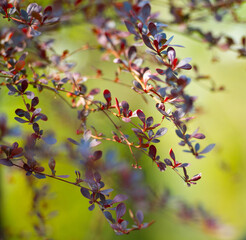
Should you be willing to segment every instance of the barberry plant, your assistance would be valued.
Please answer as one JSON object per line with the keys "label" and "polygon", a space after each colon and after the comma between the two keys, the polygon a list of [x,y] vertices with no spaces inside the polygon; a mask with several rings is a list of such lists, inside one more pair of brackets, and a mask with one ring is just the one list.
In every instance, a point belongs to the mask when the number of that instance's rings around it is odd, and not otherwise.
{"label": "barberry plant", "polygon": [[[16,124],[20,126],[27,125],[31,132],[20,142],[9,142],[8,137],[20,134],[16,129],[9,127],[5,117],[0,117],[0,164],[10,167],[15,167],[24,171],[29,178],[34,177],[38,179],[50,178],[79,187],[82,197],[87,198],[90,212],[97,206],[102,212],[112,229],[118,234],[127,234],[133,231],[149,227],[154,222],[145,220],[142,210],[128,210],[132,223],[127,221],[125,201],[129,198],[134,199],[134,189],[126,191],[128,182],[136,187],[131,181],[130,166],[117,164],[109,164],[102,146],[105,141],[116,147],[122,144],[128,149],[134,162],[127,164],[141,172],[143,158],[149,159],[162,172],[172,170],[189,187],[200,182],[201,172],[193,176],[188,175],[190,163],[186,163],[176,157],[172,147],[165,157],[158,154],[158,146],[168,131],[166,121],[170,122],[172,126],[169,130],[176,133],[179,145],[185,153],[190,154],[192,158],[201,159],[214,148],[215,144],[200,144],[205,137],[198,128],[192,132],[188,129],[188,124],[196,114],[194,105],[197,97],[188,94],[187,89],[191,81],[191,77],[184,75],[192,69],[191,58],[179,59],[176,49],[184,46],[174,43],[174,36],[168,36],[165,32],[165,28],[183,25],[182,34],[189,34],[192,39],[195,32],[197,40],[204,40],[212,46],[225,50],[237,51],[241,57],[246,57],[245,36],[241,41],[243,45],[236,49],[234,40],[226,36],[215,38],[211,32],[206,33],[199,29],[190,27],[194,14],[205,11],[212,13],[217,21],[221,21],[226,13],[232,14],[234,20],[241,21],[233,7],[240,4],[244,1],[224,1],[220,4],[207,1],[185,1],[189,4],[177,7],[173,0],[167,5],[173,20],[164,22],[158,14],[151,11],[151,4],[147,1],[136,1],[120,2],[112,0],[100,1],[51,1],[49,6],[42,6],[36,3],[25,4],[20,1],[0,0],[1,23],[0,41],[0,86],[8,89],[8,95],[15,97],[17,103],[22,102],[22,107],[15,109]],[[45,109],[40,108],[40,96],[43,92],[55,94],[66,104],[77,111],[80,124],[74,128],[74,136],[67,136],[66,146],[63,150],[73,162],[78,164],[73,181],[70,176],[57,174],[56,167],[60,158],[53,152],[47,153],[46,146],[64,144],[56,140],[55,135],[42,127],[43,121],[50,121]],[[66,49],[60,54],[54,50],[54,39],[41,38],[49,32],[53,32],[67,24],[72,24],[75,15],[83,13],[83,19],[92,29],[92,37],[97,40],[97,44],[86,43],[78,49],[71,51]],[[80,51],[94,51],[102,53],[101,60],[110,62],[116,74],[112,79],[105,77],[103,69],[95,69],[91,75],[82,74],[74,71],[74,64],[68,61],[70,56]],[[110,88],[94,88],[89,90],[86,82],[90,79],[102,80],[122,86],[140,96],[144,104],[155,111],[155,118],[134,104],[113,94]],[[104,179],[110,170],[117,171],[124,181],[120,186],[124,193],[112,194],[113,189],[105,186]],[[112,128],[111,132],[102,132],[90,124],[90,118],[100,112],[104,122]],[[222,90],[223,86],[217,88],[209,76],[200,74],[198,66],[194,65],[195,80],[211,80],[211,91]],[[164,193],[160,198],[161,203],[166,203],[168,194]],[[132,82],[125,81],[125,72],[132,78]],[[203,214],[205,221],[212,220],[211,216]],[[41,160],[48,159],[46,166]],[[187,217],[187,210],[181,215]],[[109,6],[112,12],[107,11]],[[43,236],[43,231],[38,231]],[[128,179],[124,178],[127,173]]]}

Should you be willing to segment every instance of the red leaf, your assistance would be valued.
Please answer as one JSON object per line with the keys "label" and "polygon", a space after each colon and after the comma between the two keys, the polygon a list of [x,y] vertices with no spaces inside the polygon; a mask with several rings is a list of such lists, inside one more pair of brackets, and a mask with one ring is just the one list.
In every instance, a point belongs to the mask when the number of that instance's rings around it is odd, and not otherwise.
{"label": "red leaf", "polygon": [[74,4],[75,6],[79,5],[82,1],[83,0],[76,0]]}
{"label": "red leaf", "polygon": [[109,90],[105,89],[103,93],[105,99],[106,99],[108,107],[109,106],[111,106],[111,94]]}
{"label": "red leaf", "polygon": [[172,149],[172,147],[169,152],[170,157],[174,160],[175,163],[175,155]]}
{"label": "red leaf", "polygon": [[145,126],[145,115],[142,110],[138,109],[137,112],[136,112],[138,117],[143,123]]}
{"label": "red leaf", "polygon": [[21,61],[17,61],[17,63],[15,65],[15,71],[18,72],[23,69],[25,65],[25,61],[19,60]]}
{"label": "red leaf", "polygon": [[44,10],[44,16],[48,16],[47,17],[51,15],[52,13],[52,6],[47,6]]}
{"label": "red leaf", "polygon": [[189,181],[199,181],[197,180],[201,179],[201,174],[202,173],[198,174],[192,177]]}
{"label": "red leaf", "polygon": [[23,148],[19,147],[20,148],[16,148],[11,151],[11,156],[13,157],[22,153],[23,152]]}
{"label": "red leaf", "polygon": [[121,114],[120,109],[119,103],[117,98],[115,98],[116,103],[116,107],[118,111],[119,114]]}
{"label": "red leaf", "polygon": [[156,155],[156,147],[153,145],[152,144],[149,148],[149,153],[148,153],[151,158],[155,161]]}

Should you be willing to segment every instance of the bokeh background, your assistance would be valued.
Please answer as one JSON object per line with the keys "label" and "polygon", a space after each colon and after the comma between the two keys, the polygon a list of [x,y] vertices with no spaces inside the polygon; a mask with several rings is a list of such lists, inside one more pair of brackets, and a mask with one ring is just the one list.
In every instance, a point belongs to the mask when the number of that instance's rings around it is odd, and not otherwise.
{"label": "bokeh background", "polygon": [[[41,188],[45,185],[49,188],[47,196],[40,201],[40,209],[46,212],[46,222],[48,237],[43,239],[70,240],[97,239],[165,239],[172,240],[181,239],[185,240],[192,239],[202,240],[229,239],[242,240],[246,238],[246,187],[245,163],[246,149],[245,145],[246,139],[245,117],[246,59],[238,58],[236,53],[232,51],[224,52],[215,48],[209,48],[208,44],[193,39],[167,29],[168,36],[175,34],[174,43],[186,46],[177,50],[177,54],[180,58],[187,57],[192,57],[192,62],[198,65],[201,73],[210,75],[218,87],[224,85],[225,90],[220,92],[212,92],[208,90],[209,83],[205,81],[193,81],[189,88],[189,93],[199,97],[196,105],[199,110],[199,116],[188,125],[190,130],[195,130],[198,126],[207,138],[203,141],[204,147],[210,143],[216,143],[214,150],[203,159],[197,160],[183,153],[177,142],[173,127],[167,124],[169,131],[163,138],[158,149],[161,156],[167,156],[170,146],[174,149],[178,159],[183,162],[190,161],[190,176],[202,171],[202,178],[197,185],[188,188],[183,183],[172,171],[160,172],[147,159],[143,160],[144,175],[148,184],[158,192],[169,189],[172,196],[177,201],[181,200],[191,206],[201,206],[214,216],[221,225],[220,230],[216,232],[210,231],[197,221],[192,223],[178,218],[175,212],[175,206],[156,209],[145,216],[147,221],[154,219],[156,222],[150,228],[132,233],[128,236],[116,236],[98,209],[88,212],[88,202],[81,195],[77,188],[49,179],[39,180],[26,178],[24,173],[16,169],[0,166],[1,201],[0,212],[3,225],[9,239],[40,239],[36,234],[33,227],[38,220],[36,215],[32,211],[32,201],[35,188]],[[55,129],[57,134],[58,142],[75,135],[74,125],[78,124],[76,117],[76,110],[70,110],[56,95],[41,93],[40,98],[41,106],[49,116],[49,121],[42,124],[43,128]],[[45,39],[52,38],[56,39],[55,46],[56,51],[61,53],[65,49],[74,50],[87,42],[96,43],[95,37],[91,33],[91,28],[84,22],[73,27],[64,26],[54,33],[50,33],[41,37]],[[138,95],[126,88],[103,81],[97,80],[88,80],[87,85],[89,89],[96,87],[104,89],[108,88],[114,96],[133,104],[140,104],[143,110],[158,119],[158,112],[149,105],[144,105]],[[107,77],[113,77],[112,64],[102,62],[98,51],[84,51],[72,56],[69,60],[77,62],[76,70],[85,75],[91,72],[94,66],[101,68]],[[215,23],[212,18],[206,23],[199,23],[203,29],[211,29],[216,33],[224,33],[232,35],[239,41],[241,37],[245,32],[245,25],[227,22]],[[11,126],[19,125],[13,120],[15,108],[22,105],[13,97],[7,95],[7,90],[3,87],[0,91],[0,113],[6,115]],[[57,160],[57,173],[74,175],[75,167],[64,158]],[[160,1],[153,1],[153,10],[159,10],[165,21],[166,15],[165,4]],[[111,125],[106,126],[104,121],[99,118],[91,119],[92,123],[110,131]],[[118,153],[120,157],[131,164],[130,155],[123,147]],[[246,13],[245,6],[240,10],[242,15]],[[116,146],[106,145],[107,150]],[[126,81],[131,82],[130,78],[126,76]],[[1,22],[1,28],[6,23]],[[191,71],[188,76],[194,76]]]}

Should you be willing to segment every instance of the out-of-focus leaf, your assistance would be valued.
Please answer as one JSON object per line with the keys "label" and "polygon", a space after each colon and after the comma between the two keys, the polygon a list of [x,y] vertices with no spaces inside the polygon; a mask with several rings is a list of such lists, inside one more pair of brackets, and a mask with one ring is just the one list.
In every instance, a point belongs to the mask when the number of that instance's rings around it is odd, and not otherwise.
{"label": "out-of-focus leaf", "polygon": [[91,199],[91,196],[89,190],[83,187],[82,186],[80,190],[82,195],[86,198]]}
{"label": "out-of-focus leaf", "polygon": [[116,210],[116,214],[117,220],[123,217],[126,211],[126,207],[124,203],[121,203],[117,205]]}
{"label": "out-of-focus leaf", "polygon": [[209,145],[198,154],[204,154],[210,152],[215,146],[215,144],[211,144]]}

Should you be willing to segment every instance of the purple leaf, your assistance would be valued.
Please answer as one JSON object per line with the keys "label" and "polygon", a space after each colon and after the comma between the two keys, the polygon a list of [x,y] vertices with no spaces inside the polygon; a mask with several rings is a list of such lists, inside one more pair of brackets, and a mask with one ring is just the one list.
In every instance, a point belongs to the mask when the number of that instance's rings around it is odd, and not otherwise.
{"label": "purple leaf", "polygon": [[99,192],[102,193],[104,195],[110,196],[109,195],[109,193],[113,191],[113,189],[106,189]]}
{"label": "purple leaf", "polygon": [[176,133],[178,137],[181,137],[179,138],[183,139],[183,135],[180,130],[175,130]]}
{"label": "purple leaf", "polygon": [[60,18],[58,17],[53,17],[49,19],[47,19],[44,21],[46,24],[50,23],[48,24],[52,24],[58,21],[59,21]]}
{"label": "purple leaf", "polygon": [[28,87],[28,82],[25,80],[24,79],[21,83],[21,92],[25,92],[25,91]]}
{"label": "purple leaf", "polygon": [[163,44],[168,46],[170,42],[171,42],[174,37],[175,36],[171,36],[165,43],[166,44]]}
{"label": "purple leaf", "polygon": [[176,47],[180,47],[184,48],[184,46],[183,45],[173,44],[169,44],[169,46]]}
{"label": "purple leaf", "polygon": [[185,64],[184,66],[180,67],[177,66],[176,68],[180,68],[185,70],[189,70],[193,68],[192,67],[190,64]]}
{"label": "purple leaf", "polygon": [[98,88],[94,88],[96,89],[92,89],[89,94],[89,95],[93,96],[99,93],[100,93],[100,89]]}
{"label": "purple leaf", "polygon": [[199,181],[197,180],[201,179],[201,174],[201,173],[194,176],[189,180],[191,181]]}
{"label": "purple leaf", "polygon": [[68,141],[76,145],[80,145],[78,142],[71,138],[67,138]]}
{"label": "purple leaf", "polygon": [[[146,123],[147,127],[150,127],[153,123],[153,117],[149,117],[146,119]],[[158,124],[158,126],[159,126],[159,125]]]}
{"label": "purple leaf", "polygon": [[112,224],[111,227],[112,228],[117,232],[120,232],[121,230],[121,228],[116,224]]}
{"label": "purple leaf", "polygon": [[160,171],[162,171],[162,172],[166,170],[166,165],[162,162],[158,162],[157,165]]}
{"label": "purple leaf", "polygon": [[0,164],[7,166],[13,166],[13,164],[10,160],[6,159],[0,159]]}
{"label": "purple leaf", "polygon": [[155,23],[158,29],[159,28],[164,27],[168,27],[168,25],[163,23],[162,23],[159,22]]}
{"label": "purple leaf", "polygon": [[112,216],[112,215],[109,211],[104,211],[103,213],[104,215],[111,223],[115,223],[115,221]]}
{"label": "purple leaf", "polygon": [[200,155],[196,156],[197,159],[201,159],[205,157],[204,155]]}
{"label": "purple leaf", "polygon": [[126,229],[128,224],[128,221],[125,220],[120,223],[122,229]]}
{"label": "purple leaf", "polygon": [[28,13],[23,9],[21,9],[20,12],[22,18],[26,21],[28,21]]}
{"label": "purple leaf", "polygon": [[137,52],[137,50],[135,46],[131,46],[128,51],[128,58],[131,62],[136,56]]}
{"label": "purple leaf", "polygon": [[34,116],[40,113],[41,112],[41,108],[37,108],[33,113],[33,117]]}
{"label": "purple leaf", "polygon": [[172,163],[170,159],[164,159],[164,160],[166,164],[166,165],[171,166],[172,166]]}
{"label": "purple leaf", "polygon": [[175,155],[172,149],[172,147],[169,152],[170,157],[175,161]]}
{"label": "purple leaf", "polygon": [[189,166],[191,164],[187,163],[184,163],[179,166],[180,167],[184,167],[184,168]]}
{"label": "purple leaf", "polygon": [[155,135],[154,138],[158,138],[164,135],[164,133],[165,135],[168,129],[164,127],[165,128],[162,128],[158,129],[158,130]]}
{"label": "purple leaf", "polygon": [[27,111],[24,112],[24,117],[30,121],[31,117],[29,112]]}
{"label": "purple leaf", "polygon": [[205,137],[205,135],[201,133],[197,133],[191,136],[198,139],[204,139]]}
{"label": "purple leaf", "polygon": [[144,125],[145,123],[145,115],[142,110],[138,109],[136,113],[137,113],[138,118],[143,122]]}
{"label": "purple leaf", "polygon": [[192,152],[189,150],[183,150],[183,152],[190,153]]}
{"label": "purple leaf", "polygon": [[21,123],[26,123],[30,121],[27,121],[21,118],[17,117],[13,118],[17,121]]}
{"label": "purple leaf", "polygon": [[121,105],[123,109],[123,111],[125,111],[127,113],[129,109],[129,105],[126,101],[122,101],[121,104]]}
{"label": "purple leaf", "polygon": [[93,160],[95,161],[101,158],[102,156],[102,151],[98,150],[99,151],[95,151],[93,154],[93,158],[94,156]]}
{"label": "purple leaf", "polygon": [[55,177],[62,178],[69,178],[71,176],[67,175],[58,175]]}
{"label": "purple leaf", "polygon": [[109,90],[105,89],[103,93],[105,100],[106,98],[107,104],[109,107],[111,104],[111,94]]}
{"label": "purple leaf", "polygon": [[35,95],[34,93],[30,91],[26,91],[25,94],[26,95],[28,99],[32,99],[36,96]]}
{"label": "purple leaf", "polygon": [[195,151],[198,152],[200,148],[200,144],[198,143],[196,143],[195,147]]}
{"label": "purple leaf", "polygon": [[123,217],[126,211],[126,207],[124,203],[121,203],[117,205],[116,210],[116,216],[117,220]]}
{"label": "purple leaf", "polygon": [[46,115],[41,113],[37,114],[37,116],[34,121],[35,122],[39,120],[40,119],[44,121],[47,121],[48,119]]}
{"label": "purple leaf", "polygon": [[127,196],[123,194],[119,194],[115,196],[112,202],[112,203],[116,203],[124,201],[128,199],[128,196]]}
{"label": "purple leaf", "polygon": [[30,35],[34,37],[40,36],[41,34],[41,32],[37,31],[32,28],[31,27]]}
{"label": "purple leaf", "polygon": [[151,9],[151,8],[150,4],[146,3],[148,4],[145,4],[143,8],[141,10],[140,16],[141,16],[144,22],[145,22],[150,15]]}
{"label": "purple leaf", "polygon": [[38,105],[39,101],[39,98],[38,97],[34,97],[31,102],[31,106],[34,107],[37,105]]}
{"label": "purple leaf", "polygon": [[35,124],[34,122],[33,127],[34,132],[39,133],[40,129],[38,124],[36,122]]}
{"label": "purple leaf", "polygon": [[167,51],[168,58],[170,61],[172,63],[176,57],[176,53],[174,49],[171,47],[169,47]]}
{"label": "purple leaf", "polygon": [[165,105],[162,103],[157,103],[156,106],[157,110],[163,114],[164,115],[166,115],[165,109]]}
{"label": "purple leaf", "polygon": [[185,167],[183,167],[183,169],[184,175],[186,179],[189,179],[189,175],[188,177],[187,171]]}
{"label": "purple leaf", "polygon": [[132,132],[133,130],[135,134],[138,133],[142,134],[143,133],[141,129],[136,128],[132,128]]}
{"label": "purple leaf", "polygon": [[184,134],[187,130],[187,126],[184,124],[182,127]]}
{"label": "purple leaf", "polygon": [[19,146],[17,142],[15,142],[12,144],[12,148],[18,148],[18,146]]}
{"label": "purple leaf", "polygon": [[124,22],[129,32],[137,36],[138,36],[138,34],[135,29],[134,25],[130,22],[126,20]]}
{"label": "purple leaf", "polygon": [[95,206],[95,204],[92,204],[92,205],[88,207],[89,211],[90,211],[94,210]]}
{"label": "purple leaf", "polygon": [[85,176],[86,180],[91,181],[95,182],[94,181],[94,175],[91,169],[86,169]]}
{"label": "purple leaf", "polygon": [[198,154],[204,154],[210,152],[215,146],[215,144],[211,144],[209,145]]}
{"label": "purple leaf", "polygon": [[149,31],[152,36],[154,37],[157,33],[157,28],[155,24],[151,22],[150,22],[148,26]]}
{"label": "purple leaf", "polygon": [[150,74],[148,77],[153,80],[161,82],[165,82],[164,81],[160,79],[160,78],[155,75]]}
{"label": "purple leaf", "polygon": [[18,92],[16,88],[10,84],[6,84],[7,87],[10,91],[11,92],[15,93]]}
{"label": "purple leaf", "polygon": [[81,192],[81,193],[85,198],[90,199],[91,199],[91,196],[89,190],[83,187],[82,186],[80,190]]}
{"label": "purple leaf", "polygon": [[44,16],[48,16],[47,17],[51,15],[52,13],[52,6],[47,6],[44,10]]}
{"label": "purple leaf", "polygon": [[138,210],[136,214],[136,217],[140,225],[143,221],[144,217],[144,216],[142,211],[140,210]]}
{"label": "purple leaf", "polygon": [[25,115],[25,111],[22,109],[16,109],[15,111],[16,115],[20,116],[18,117],[23,117]]}
{"label": "purple leaf", "polygon": [[97,146],[101,144],[101,142],[96,139],[94,139],[90,142],[90,146],[89,144],[90,148]]}
{"label": "purple leaf", "polygon": [[97,172],[95,172],[94,175],[95,180],[98,182],[102,181],[101,180],[101,175]]}
{"label": "purple leaf", "polygon": [[152,144],[149,148],[149,152],[148,154],[154,161],[156,156],[156,151],[157,151],[155,146],[153,145]]}
{"label": "purple leaf", "polygon": [[192,68],[190,64],[187,64],[193,59],[189,58],[184,58],[186,59],[182,59],[178,64],[176,67],[176,68],[180,68],[188,70]]}
{"label": "purple leaf", "polygon": [[155,51],[156,51],[153,47],[150,41],[148,36],[143,34],[142,37],[144,42],[146,46]]}
{"label": "purple leaf", "polygon": [[42,9],[43,8],[36,3],[32,3],[28,5],[27,8],[27,13],[30,14],[34,11],[36,12],[40,12]]}
{"label": "purple leaf", "polygon": [[37,172],[32,175],[39,179],[43,179],[47,177],[43,174],[37,173]]}

